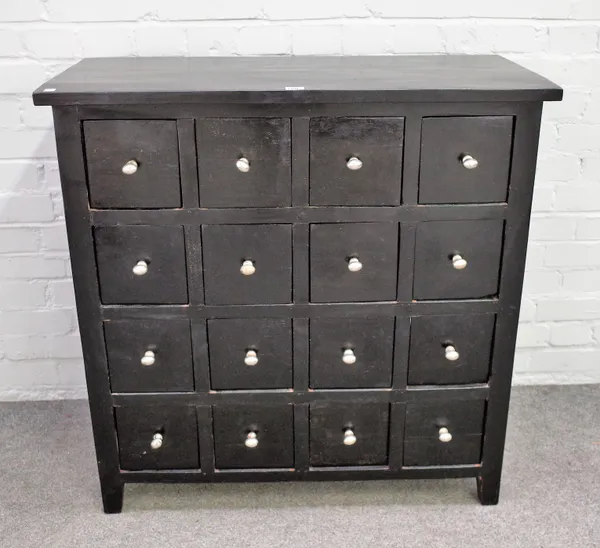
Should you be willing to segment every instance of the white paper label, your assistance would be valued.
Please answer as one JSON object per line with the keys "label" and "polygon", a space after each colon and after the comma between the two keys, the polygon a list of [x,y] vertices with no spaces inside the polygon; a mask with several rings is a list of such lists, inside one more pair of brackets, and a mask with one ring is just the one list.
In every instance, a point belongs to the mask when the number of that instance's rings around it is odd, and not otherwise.
{"label": "white paper label", "polygon": [[286,86],[285,89],[287,91],[300,91],[306,89],[302,86]]}

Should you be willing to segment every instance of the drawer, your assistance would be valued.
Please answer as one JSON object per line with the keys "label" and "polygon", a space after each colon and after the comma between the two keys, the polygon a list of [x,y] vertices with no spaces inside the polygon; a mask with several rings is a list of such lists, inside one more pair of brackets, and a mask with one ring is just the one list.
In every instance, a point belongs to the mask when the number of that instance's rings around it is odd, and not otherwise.
{"label": "drawer", "polygon": [[83,125],[90,203],[93,208],[176,208],[182,206],[180,181],[178,139],[176,122],[171,120],[115,120],[113,121],[85,121]]}
{"label": "drawer", "polygon": [[497,295],[503,236],[503,220],[477,220],[475,221],[436,221],[420,223],[417,228],[415,258],[413,295],[416,300],[455,299],[483,298]]}
{"label": "drawer", "polygon": [[388,460],[389,405],[385,403],[374,403],[364,404],[316,402],[310,405],[310,466],[386,465]]}
{"label": "drawer", "polygon": [[337,224],[312,224],[310,232],[310,251],[311,301],[319,302],[395,301],[397,296],[398,238],[398,223],[339,223]]}
{"label": "drawer", "polygon": [[432,384],[439,385],[444,384],[483,383],[488,381],[495,322],[495,314],[460,315],[428,316],[412,318],[411,323],[409,366],[408,371],[408,384],[413,385]]}
{"label": "drawer", "polygon": [[368,206],[394,206],[400,204],[402,180],[404,125],[404,118],[368,117],[355,118],[313,118],[310,122],[310,201],[311,205]]}
{"label": "drawer", "polygon": [[205,296],[206,304],[278,304],[291,302],[292,276],[291,225],[207,225],[202,228],[203,242]]}
{"label": "drawer", "polygon": [[506,202],[507,196],[512,145],[513,116],[478,116],[476,117],[442,117],[424,118],[422,126],[422,135],[419,192],[419,202],[426,204],[490,202]]}
{"label": "drawer", "polygon": [[193,364],[189,321],[176,319],[163,320],[113,320],[104,322],[104,329],[112,392],[182,392],[194,390]]}
{"label": "drawer", "polygon": [[198,431],[195,407],[167,406],[137,407],[129,406],[115,408],[115,415],[121,468],[127,470],[182,469],[199,469]]}
{"label": "drawer", "polygon": [[291,205],[291,153],[290,120],[275,118],[236,118],[231,119],[204,119],[199,121],[197,127],[197,140],[200,202],[202,207],[282,207]]}
{"label": "drawer", "polygon": [[215,465],[217,469],[254,468],[294,468],[293,406],[281,405],[213,406],[214,443],[215,447]]}
{"label": "drawer", "polygon": [[310,319],[310,387],[315,388],[378,388],[391,386],[394,339],[394,318],[327,318],[327,319]]}
{"label": "drawer", "polygon": [[292,368],[292,321],[288,319],[266,319],[214,319],[208,321],[208,333],[211,379],[211,387],[216,390],[291,388],[293,383]]}
{"label": "drawer", "polygon": [[481,450],[485,409],[485,401],[455,401],[446,403],[418,404],[408,404],[406,408],[406,416],[404,450],[404,466],[410,466],[459,465],[464,464],[475,464],[481,461]]}
{"label": "drawer", "polygon": [[101,297],[103,304],[182,304],[188,302],[185,251],[183,228],[179,226],[120,226],[118,227],[98,227],[94,229],[95,245]]}

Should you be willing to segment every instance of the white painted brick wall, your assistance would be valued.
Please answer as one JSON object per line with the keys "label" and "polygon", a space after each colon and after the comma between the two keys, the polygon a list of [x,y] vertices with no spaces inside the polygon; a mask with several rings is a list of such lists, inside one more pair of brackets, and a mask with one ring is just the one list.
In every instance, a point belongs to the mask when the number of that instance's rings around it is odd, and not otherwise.
{"label": "white painted brick wall", "polygon": [[21,0],[0,2],[0,250],[0,399],[85,396],[85,390],[66,241],[50,109],[33,107],[29,93],[42,82],[85,56],[312,54],[500,53],[556,81],[565,88],[564,102],[545,106],[517,357],[515,381],[519,383],[551,383],[600,382],[600,22],[600,0],[505,0],[501,2],[477,2],[462,0],[405,3],[391,0],[337,0],[290,3],[279,0],[233,0],[225,3],[184,0],[107,0],[92,4],[78,0]]}

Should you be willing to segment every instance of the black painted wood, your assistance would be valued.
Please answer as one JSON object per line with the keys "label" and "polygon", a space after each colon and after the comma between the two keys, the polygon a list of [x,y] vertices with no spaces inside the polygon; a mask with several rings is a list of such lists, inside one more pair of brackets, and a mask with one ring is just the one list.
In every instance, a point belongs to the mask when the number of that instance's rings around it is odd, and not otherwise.
{"label": "black painted wood", "polygon": [[[329,118],[312,118],[310,124],[310,205],[364,206],[375,205],[399,205],[401,194],[404,126],[404,120],[400,118],[348,118],[333,117]],[[349,169],[348,162],[353,157],[363,163],[359,169]]]}
{"label": "black painted wood", "polygon": [[[408,383],[412,385],[429,384],[439,384],[483,383],[488,381],[495,320],[495,316],[491,314],[483,315],[465,315],[430,316],[413,318],[411,322],[410,353],[408,375]],[[458,354],[458,358],[453,360],[454,355],[445,350],[451,346]]]}
{"label": "black painted wood", "polygon": [[[511,157],[513,118],[508,116],[479,116],[477,117],[444,117],[423,119],[420,167],[419,194],[419,204],[505,202],[507,197],[508,181]],[[465,155],[470,155],[479,162],[475,169],[466,169],[461,161]]]}
{"label": "black painted wood", "polygon": [[[197,141],[200,190],[200,203],[202,207],[282,207],[291,205],[291,168],[290,123],[289,119],[268,118],[244,119],[203,119],[198,121],[197,130]],[[249,170],[245,172],[239,170],[235,164],[241,157],[249,161]]]}
{"label": "black painted wood", "polygon": [[[102,302],[106,304],[145,304],[186,303],[188,299],[187,293],[185,249],[183,227],[133,226],[120,226],[118,227],[98,227],[94,229],[94,236]],[[140,260],[147,264],[147,274],[137,275],[132,270]]]}
{"label": "black painted wood", "polygon": [[[392,223],[371,223],[341,224],[313,224],[310,228],[310,272],[311,302],[393,301],[396,297],[398,239],[399,225]],[[357,258],[363,266],[360,271],[349,271],[349,262],[350,258]]]}
{"label": "black painted wood", "polygon": [[[182,203],[181,194],[177,127],[175,121],[161,120],[99,120],[84,122],[85,149],[91,206],[97,208],[173,208],[180,207]],[[137,171],[132,174],[124,174],[122,168],[131,159],[138,164]]]}
{"label": "black painted wood", "polygon": [[[218,405],[213,407],[214,440],[215,446],[215,465],[217,469],[240,468],[294,468],[294,433],[293,409],[291,405],[226,406]],[[248,436],[251,432],[256,434],[258,444],[254,447],[250,448],[245,445]]]}
{"label": "black painted wood", "polygon": [[[189,320],[117,320],[104,322],[104,331],[106,343],[112,392],[182,392],[194,390],[193,364]],[[148,351],[152,352],[153,364],[146,365],[142,364],[142,359]]]}
{"label": "black painted wood", "polygon": [[[208,335],[212,390],[261,389],[291,388],[293,384],[292,345],[292,321],[287,319],[255,318],[251,319],[208,319]],[[255,351],[258,362],[254,365],[245,364],[246,353],[250,350]]]}
{"label": "black painted wood", "polygon": [[[488,298],[497,295],[503,235],[503,222],[499,220],[461,221],[455,221],[422,223],[417,225],[413,297],[418,300],[476,298]],[[467,266],[462,269],[455,269],[452,258],[457,255],[467,261]]]}
{"label": "black painted wood", "polygon": [[[319,318],[310,320],[310,388],[378,388],[391,386],[394,342],[394,318],[355,318],[351,319]],[[343,361],[343,352],[350,349],[354,353],[355,363],[349,365]]]}

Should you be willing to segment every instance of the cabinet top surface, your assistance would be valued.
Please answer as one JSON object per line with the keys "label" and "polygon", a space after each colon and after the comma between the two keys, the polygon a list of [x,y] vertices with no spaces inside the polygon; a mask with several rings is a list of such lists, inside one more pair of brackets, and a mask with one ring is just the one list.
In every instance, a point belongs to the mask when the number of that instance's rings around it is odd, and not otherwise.
{"label": "cabinet top surface", "polygon": [[437,55],[405,56],[306,56],[155,58],[148,57],[84,59],[43,85],[34,92],[34,102],[38,105],[111,105],[141,103],[283,103],[490,101],[530,101],[561,100],[563,89],[543,77],[499,56]]}

